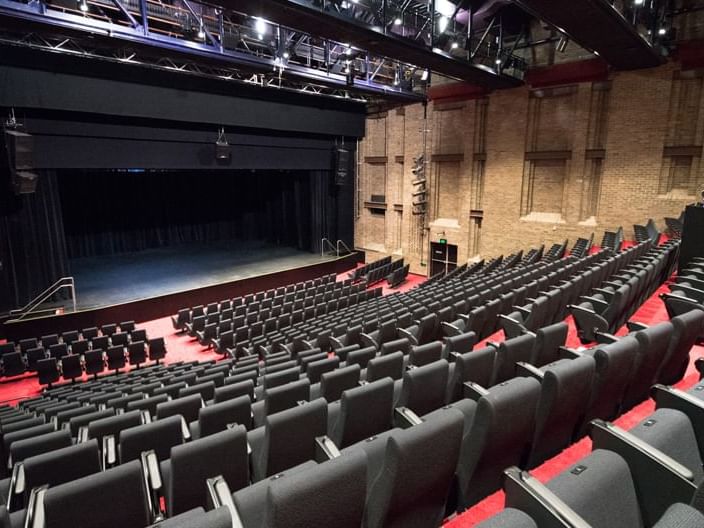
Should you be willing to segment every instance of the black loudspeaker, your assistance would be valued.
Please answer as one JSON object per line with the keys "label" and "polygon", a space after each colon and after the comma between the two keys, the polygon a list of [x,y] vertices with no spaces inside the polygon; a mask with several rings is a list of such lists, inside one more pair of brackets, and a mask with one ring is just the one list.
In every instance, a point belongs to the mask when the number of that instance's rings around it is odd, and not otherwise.
{"label": "black loudspeaker", "polygon": [[344,186],[349,184],[350,174],[350,155],[349,150],[339,147],[335,149],[335,164],[334,168],[335,176],[335,184],[339,186]]}
{"label": "black loudspeaker", "polygon": [[4,130],[5,141],[5,145],[12,182],[13,187],[16,194],[26,194],[35,193],[38,179],[38,174],[32,171],[34,166],[33,159],[33,139],[31,135],[14,129]]}

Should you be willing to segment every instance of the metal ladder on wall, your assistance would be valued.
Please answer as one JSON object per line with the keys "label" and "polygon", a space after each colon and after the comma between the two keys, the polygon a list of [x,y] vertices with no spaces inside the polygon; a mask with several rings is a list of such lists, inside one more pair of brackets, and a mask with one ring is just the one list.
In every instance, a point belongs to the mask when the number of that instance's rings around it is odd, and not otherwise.
{"label": "metal ladder on wall", "polygon": [[70,290],[73,312],[77,311],[77,302],[75,288],[75,282],[73,277],[62,277],[27,304],[24,307],[10,311],[10,319],[16,321],[22,320],[30,314],[36,312],[42,304],[51,298],[55,294],[62,290],[66,289]]}
{"label": "metal ladder on wall", "polygon": [[337,240],[334,245],[328,238],[321,238],[321,257],[324,257],[326,252],[326,245],[331,249],[330,253],[334,252],[338,258],[339,257],[345,254],[349,254],[354,253],[345,242],[341,240]]}

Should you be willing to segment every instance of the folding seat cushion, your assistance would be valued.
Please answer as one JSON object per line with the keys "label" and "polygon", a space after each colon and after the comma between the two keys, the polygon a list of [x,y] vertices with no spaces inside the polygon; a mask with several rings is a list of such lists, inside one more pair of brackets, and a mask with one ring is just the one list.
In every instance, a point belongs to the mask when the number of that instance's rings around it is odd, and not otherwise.
{"label": "folding seat cushion", "polygon": [[164,480],[167,514],[171,516],[199,507],[206,507],[208,501],[206,479],[223,476],[231,491],[234,492],[248,485],[249,478],[247,436],[244,426],[238,426],[232,429],[227,429],[186,444],[173,446],[169,459],[161,463],[162,473]]}
{"label": "folding seat cushion", "polygon": [[451,403],[462,399],[464,394],[464,383],[468,382],[472,382],[486,388],[490,387],[493,376],[496,353],[496,348],[492,346],[488,346],[483,348],[458,355],[455,357],[454,362],[449,364],[449,380],[447,388],[446,402]]}
{"label": "folding seat cushion", "polygon": [[582,356],[575,359],[564,359],[545,366],[542,371],[541,395],[536,414],[536,423],[532,449],[528,462],[530,467],[535,467],[560,452],[569,445],[578,432],[578,428],[590,402],[596,365],[594,357]]}
{"label": "folding seat cushion", "polygon": [[46,359],[47,355],[45,349],[42,347],[37,347],[35,348],[31,348],[26,351],[25,356],[28,370],[33,371],[37,371],[37,364],[41,359]]}
{"label": "folding seat cushion", "polygon": [[83,373],[82,368],[82,364],[80,355],[75,354],[63,357],[61,363],[61,369],[62,375],[64,379],[69,379],[73,380],[76,378],[81,377]]}
{"label": "folding seat cushion", "polygon": [[197,420],[199,411],[202,406],[202,398],[197,394],[192,395],[179,398],[163,403],[157,405],[156,412],[157,419],[163,419],[172,416],[179,415],[185,419],[187,423]]}
{"label": "folding seat cushion", "polygon": [[357,528],[362,525],[365,504],[367,475],[367,462],[364,452],[356,451],[318,465],[312,465],[273,481],[268,486],[265,511],[266,525],[272,528],[307,528],[313,526],[334,526],[338,528]]}
{"label": "folding seat cushion", "polygon": [[404,373],[400,396],[395,403],[395,407],[406,407],[419,415],[423,415],[441,407],[445,404],[448,376],[448,364],[446,360],[439,360],[422,367],[414,368]]}
{"label": "folding seat cushion", "polygon": [[44,485],[57,486],[101,471],[101,461],[97,440],[91,440],[86,442],[56,449],[26,458],[23,463],[24,467],[25,489],[27,494],[34,488]]}
{"label": "folding seat cushion", "polygon": [[473,332],[467,332],[444,338],[444,346],[443,357],[453,362],[452,355],[453,353],[458,354],[463,354],[472,351],[477,341],[476,334]]}
{"label": "folding seat cushion", "polygon": [[21,352],[11,352],[2,356],[3,375],[8,376],[15,376],[24,373],[26,370],[25,360]]}
{"label": "folding seat cushion", "polygon": [[[393,395],[394,383],[389,377],[375,381],[343,392],[337,410],[333,412],[337,417],[330,422],[329,436],[336,445],[341,449],[388,430],[393,427]],[[329,408],[330,413],[337,405],[333,404]]]}
{"label": "folding seat cushion", "polygon": [[146,347],[144,341],[134,341],[128,345],[128,351],[129,361],[131,365],[140,365],[147,361],[146,354]]}
{"label": "folding seat cushion", "polygon": [[339,400],[344,391],[358,386],[362,369],[357,365],[352,365],[347,367],[339,368],[331,372],[327,372],[322,374],[320,383],[316,390],[315,386],[311,388],[311,398],[324,397],[326,401],[331,402]]}
{"label": "folding seat cushion", "polygon": [[89,351],[84,354],[85,368],[86,374],[91,375],[96,375],[101,372],[105,369],[105,365],[103,353],[103,349],[94,349]]}
{"label": "folding seat cushion", "polygon": [[120,332],[119,333],[115,333],[111,336],[110,341],[113,346],[121,346],[126,347],[129,341],[129,333]]}
{"label": "folding seat cushion", "polygon": [[567,338],[569,326],[564,322],[560,322],[537,329],[534,349],[534,353],[530,362],[535,366],[540,367],[558,360],[560,358],[559,353],[559,347],[564,346]]}
{"label": "folding seat cushion", "polygon": [[248,439],[252,449],[252,458],[253,478],[255,482],[307,461],[315,459],[316,445],[315,438],[326,434],[327,426],[327,402],[323,399],[319,399],[266,417],[264,426],[253,431],[248,434]]}
{"label": "folding seat cushion", "polygon": [[615,419],[619,413],[626,389],[631,379],[633,361],[637,359],[639,346],[637,339],[631,336],[625,336],[615,342],[585,350],[584,354],[594,357],[596,367],[593,386],[591,392],[591,398],[587,407],[587,412],[583,422],[585,427],[592,420],[596,418],[609,421]]}
{"label": "folding seat cushion", "polygon": [[463,438],[460,459],[457,470],[458,490],[457,502],[460,509],[469,507],[501,487],[504,469],[513,465],[522,466],[528,457],[535,427],[535,413],[540,395],[540,383],[532,378],[517,377],[492,388],[478,400],[474,419],[470,430]]}
{"label": "folding seat cushion", "polygon": [[532,518],[520,510],[512,508],[505,508],[505,509],[485,521],[475,525],[475,528],[538,528],[538,526]]}
{"label": "folding seat cushion", "polygon": [[704,311],[700,310],[693,310],[670,319],[673,326],[673,334],[671,342],[657,376],[658,382],[663,384],[670,385],[675,383],[681,379],[686,371],[689,362],[691,349],[698,337],[704,334]]}
{"label": "folding seat cushion", "polygon": [[697,509],[682,503],[675,503],[669,507],[658,521],[653,528],[696,528],[704,526],[704,515]]}
{"label": "folding seat cushion", "polygon": [[149,351],[149,359],[152,360],[158,361],[166,356],[166,352],[165,342],[163,337],[148,339]]}
{"label": "folding seat cushion", "polygon": [[86,528],[107,528],[119,526],[142,527],[147,525],[152,521],[148,506],[147,493],[144,487],[141,465],[137,460],[129,463],[48,489],[44,497],[43,503],[46,528],[72,528],[79,526]]}
{"label": "folding seat cushion", "polygon": [[177,416],[170,416],[153,422],[121,430],[119,434],[119,458],[121,463],[139,459],[142,452],[153,450],[160,461],[168,458],[172,447],[184,443],[181,419]]}
{"label": "folding seat cushion", "polygon": [[438,360],[442,359],[443,346],[440,341],[435,341],[426,344],[412,347],[409,356],[409,364],[418,367],[423,366]]}
{"label": "folding seat cushion", "polygon": [[389,377],[395,380],[401,379],[403,375],[404,354],[399,351],[393,353],[375,358],[369,361],[366,371],[365,379],[369,382],[375,381],[385,377]]}
{"label": "folding seat cushion", "polygon": [[496,354],[494,376],[491,386],[508,380],[516,376],[516,363],[521,362],[530,363],[532,359],[535,343],[535,337],[529,333],[511,338],[499,344]]}
{"label": "folding seat cushion", "polygon": [[108,366],[108,369],[117,371],[125,366],[126,363],[124,347],[120,346],[112,346],[107,349],[106,354]]}
{"label": "folding seat cushion", "polygon": [[105,336],[111,336],[117,332],[117,324],[113,323],[109,323],[111,324],[105,324],[101,326],[101,333]]}
{"label": "folding seat cushion", "polygon": [[457,464],[463,431],[463,414],[453,409],[431,422],[425,422],[405,430],[394,433],[387,440],[383,466],[376,469],[373,483],[368,491],[365,513],[365,526],[372,528],[422,528],[440,525],[444,515],[446,502]]}
{"label": "folding seat cushion", "polygon": [[367,368],[369,362],[376,357],[376,349],[372,347],[367,347],[363,348],[359,348],[348,353],[346,359],[346,366],[358,365],[362,369]]}

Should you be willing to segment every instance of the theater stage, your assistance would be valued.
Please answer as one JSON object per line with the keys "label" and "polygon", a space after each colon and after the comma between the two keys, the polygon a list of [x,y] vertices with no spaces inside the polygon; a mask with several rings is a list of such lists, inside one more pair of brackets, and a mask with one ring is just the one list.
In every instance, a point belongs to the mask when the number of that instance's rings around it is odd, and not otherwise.
{"label": "theater stage", "polygon": [[252,277],[334,260],[334,257],[326,257],[292,248],[261,243],[219,242],[206,244],[191,244],[148,250],[136,253],[78,259],[72,260],[70,266],[76,284],[78,309],[89,309],[133,301],[146,298],[168,295],[187,290],[193,290]]}
{"label": "theater stage", "polygon": [[147,321],[174,314],[181,308],[211,302],[307,280],[331,273],[339,274],[356,266],[357,262],[365,260],[363,254],[355,253],[339,257],[326,257],[288,247],[257,243],[242,244],[238,242],[175,246],[136,253],[72,260],[71,267],[76,284],[78,310],[74,312],[4,323],[4,336],[13,340],[126,320]]}

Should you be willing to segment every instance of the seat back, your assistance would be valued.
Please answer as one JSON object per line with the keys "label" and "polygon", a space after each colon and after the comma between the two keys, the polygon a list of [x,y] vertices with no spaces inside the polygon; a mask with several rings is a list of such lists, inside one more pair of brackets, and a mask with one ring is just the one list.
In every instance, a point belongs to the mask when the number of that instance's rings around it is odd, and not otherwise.
{"label": "seat back", "polygon": [[464,383],[469,382],[475,383],[485,388],[490,387],[493,377],[496,354],[496,347],[488,346],[483,348],[465,353],[455,357],[454,366],[451,378],[448,384],[447,402],[451,403],[462,399],[464,394]]}
{"label": "seat back", "polygon": [[584,418],[590,401],[596,364],[593,357],[585,355],[574,359],[564,359],[545,366],[540,400],[536,414],[536,427],[533,445],[528,465],[533,468],[556,454],[569,445],[579,430],[579,426]]}
{"label": "seat back", "polygon": [[559,347],[564,346],[567,338],[569,327],[565,322],[560,322],[540,328],[536,332],[536,336],[534,352],[531,362],[534,366],[541,367],[559,359]]}
{"label": "seat back", "polygon": [[614,452],[603,450],[596,450],[579,461],[577,465],[563,472],[546,484],[547,488],[558,496],[564,503],[575,511],[590,526],[626,526],[636,528],[643,528],[644,524],[631,473],[625,460]]}
{"label": "seat back", "polygon": [[48,489],[44,497],[45,528],[74,528],[78,526],[86,528],[102,528],[122,526],[139,527],[147,526],[152,520],[150,515],[140,462],[134,461],[103,472],[97,473]]}
{"label": "seat back", "polygon": [[383,343],[380,347],[380,356],[392,354],[399,351],[406,355],[410,353],[411,347],[411,341],[407,338],[401,338],[397,339]]}
{"label": "seat back", "polygon": [[273,528],[307,528],[313,526],[334,526],[338,528],[357,528],[362,525],[366,493],[367,471],[367,460],[363,451],[355,451],[330,461],[295,472],[272,482],[268,489],[266,512],[266,526]]}
{"label": "seat back", "polygon": [[496,384],[501,383],[515,377],[516,373],[516,362],[523,362],[530,363],[532,359],[535,343],[535,337],[530,334],[524,334],[507,340],[501,343],[496,353],[495,374],[491,384]]}
{"label": "seat back", "polygon": [[448,364],[446,360],[439,360],[424,366],[415,368],[404,373],[403,382],[400,396],[396,406],[406,407],[421,416],[441,407],[445,404],[448,376]]}
{"label": "seat back", "polygon": [[673,327],[673,334],[671,342],[657,376],[658,382],[664,384],[670,385],[675,383],[681,379],[686,371],[689,361],[691,349],[698,337],[704,335],[704,311],[700,310],[692,310],[681,315],[679,315],[671,319]]}
{"label": "seat back", "polygon": [[260,456],[259,466],[265,476],[270,476],[309,460],[314,460],[316,448],[315,438],[327,434],[327,403],[323,398],[266,417],[264,428],[264,443]]}
{"label": "seat back", "polygon": [[462,443],[461,458],[458,468],[459,507],[469,507],[500,488],[504,469],[516,465],[522,467],[527,459],[534,432],[535,422],[535,413],[540,395],[540,383],[532,378],[517,377],[489,389],[488,394],[479,398],[473,423],[468,434],[464,436]]}
{"label": "seat back", "polygon": [[227,429],[186,444],[174,446],[171,450],[169,465],[170,469],[170,477],[167,481],[166,496],[167,514],[171,516],[199,507],[207,507],[208,500],[206,483],[207,479],[222,475],[233,493],[247,485],[249,478],[246,430],[242,425],[231,429]]}
{"label": "seat back", "polygon": [[68,430],[63,429],[61,430],[47,433],[22,439],[12,442],[8,449],[13,463],[21,462],[27,458],[30,457],[72,445],[72,439]]}
{"label": "seat back", "polygon": [[233,424],[240,424],[249,429],[251,422],[251,401],[248,395],[243,395],[238,397],[204,407],[200,409],[198,421],[200,430],[200,438],[211,435],[224,430],[229,426]]}
{"label": "seat back", "polygon": [[340,449],[390,429],[392,425],[394,386],[393,380],[389,378],[383,378],[362,386],[347,390],[342,393],[340,403],[340,413],[337,421],[332,427],[330,434],[333,441]]}
{"label": "seat back", "polygon": [[101,446],[103,437],[109,435],[113,435],[117,436],[123,429],[134,427],[142,424],[142,417],[140,412],[135,410],[118,415],[91,421],[88,425],[88,438],[96,438]]}
{"label": "seat back", "polygon": [[296,406],[298,401],[308,401],[310,398],[310,383],[306,378],[301,380],[269,389],[265,389],[264,394],[264,401],[265,411],[267,415],[276,413]]}
{"label": "seat back", "polygon": [[139,459],[142,452],[153,450],[160,461],[168,458],[172,447],[184,443],[181,418],[177,416],[170,416],[153,422],[122,430],[119,434],[119,452],[120,464]]}
{"label": "seat back", "polygon": [[440,341],[434,341],[423,345],[413,346],[409,355],[409,364],[418,367],[426,365],[442,358],[443,346]]}
{"label": "seat back", "polygon": [[164,403],[158,404],[156,408],[156,415],[159,420],[168,417],[178,415],[182,416],[187,422],[191,422],[197,420],[199,411],[202,406],[202,400],[200,394],[195,394],[175,399]]}
{"label": "seat back", "polygon": [[362,369],[367,368],[369,362],[376,357],[376,349],[373,347],[367,347],[351,351],[347,354],[346,363],[347,366],[358,365]]}
{"label": "seat back", "polygon": [[101,471],[101,460],[97,441],[94,439],[89,441],[61,448],[26,458],[24,462],[25,490],[29,492],[34,488],[47,484],[54,487]]}
{"label": "seat back", "polygon": [[434,419],[392,434],[388,440],[383,465],[370,490],[365,514],[367,526],[378,528],[415,528],[438,526],[442,523],[449,491],[457,465],[464,425],[463,414],[454,408]]}
{"label": "seat back", "polygon": [[336,369],[336,370],[322,374],[320,384],[320,396],[331,402],[339,400],[344,391],[355,387],[359,384],[361,370],[358,364],[345,367]]}
{"label": "seat back", "polygon": [[444,338],[445,350],[444,354],[447,359],[451,353],[463,354],[472,351],[477,341],[476,334],[470,331],[457,335]]}
{"label": "seat back", "polygon": [[403,375],[403,353],[399,351],[393,353],[375,358],[369,361],[366,373],[366,381],[370,382],[387,377],[394,379],[401,379]]}
{"label": "seat back", "polygon": [[254,398],[254,382],[250,379],[248,379],[243,381],[231,384],[226,384],[221,387],[217,387],[215,390],[213,399],[214,403],[219,403],[227,400],[236,398],[240,396],[247,395],[252,399]]}

